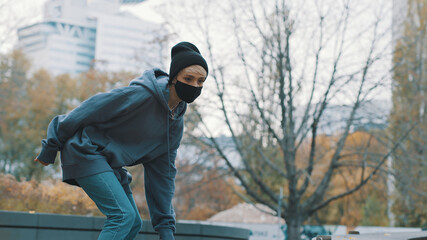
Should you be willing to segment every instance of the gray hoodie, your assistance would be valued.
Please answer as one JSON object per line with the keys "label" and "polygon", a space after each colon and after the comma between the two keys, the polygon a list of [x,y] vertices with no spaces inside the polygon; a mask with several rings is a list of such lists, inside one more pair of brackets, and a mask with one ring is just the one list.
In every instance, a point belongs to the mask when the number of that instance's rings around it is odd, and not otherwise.
{"label": "gray hoodie", "polygon": [[[175,231],[175,214],[171,203],[175,188],[175,177],[176,173],[175,162],[176,155],[183,133],[183,118],[187,105],[183,100],[175,109],[175,115],[173,120],[167,102],[169,95],[169,87],[167,89],[168,75],[159,69],[153,69],[143,73],[143,75],[131,81],[128,87],[118,88],[106,93],[99,93],[86,100],[68,114],[56,116],[48,126],[47,139],[42,139],[42,149],[38,159],[48,163],[54,163],[58,151],[61,152],[61,164],[63,175],[63,181],[74,185],[78,185],[74,179],[112,170],[124,187],[129,185],[132,176],[122,167],[143,163],[144,167],[146,197],[153,226],[156,231],[168,235]],[[124,190],[130,193],[130,188]]]}

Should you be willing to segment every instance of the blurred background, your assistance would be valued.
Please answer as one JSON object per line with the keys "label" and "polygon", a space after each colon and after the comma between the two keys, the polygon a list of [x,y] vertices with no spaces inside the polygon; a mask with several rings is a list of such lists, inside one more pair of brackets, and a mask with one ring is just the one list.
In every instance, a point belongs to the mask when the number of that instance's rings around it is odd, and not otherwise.
{"label": "blurred background", "polygon": [[[155,0],[0,0],[0,210],[9,210],[97,216],[102,215],[81,189],[61,183],[60,156],[54,165],[44,168],[33,161],[41,149],[41,139],[45,138],[48,124],[54,116],[67,113],[93,94],[124,86],[148,69],[156,67],[169,71],[170,47],[181,41],[189,41],[195,44],[208,61],[210,73],[199,101],[190,105],[185,118],[185,134],[176,161],[178,169],[174,207],[179,221],[242,227],[250,229],[252,240],[281,239],[308,239],[319,234],[342,234],[355,229],[362,232],[397,231],[418,231],[427,228],[427,114],[427,24],[427,0],[368,1],[298,0]],[[132,185],[136,202],[143,218],[149,219],[143,184],[143,166],[127,168],[133,175]]]}

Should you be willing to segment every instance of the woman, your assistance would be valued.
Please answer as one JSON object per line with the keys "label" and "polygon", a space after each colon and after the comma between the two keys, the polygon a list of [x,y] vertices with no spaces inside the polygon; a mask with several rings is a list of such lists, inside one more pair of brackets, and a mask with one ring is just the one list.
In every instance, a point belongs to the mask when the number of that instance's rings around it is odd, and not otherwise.
{"label": "woman", "polygon": [[56,116],[48,126],[47,139],[42,140],[42,151],[35,160],[46,166],[55,162],[57,151],[61,151],[61,164],[63,175],[63,181],[81,187],[96,204],[99,209],[107,218],[98,239],[134,239],[140,230],[142,223],[130,189],[131,176],[123,166],[131,166],[142,163],[144,167],[146,197],[153,226],[163,240],[174,239],[175,225],[175,214],[171,203],[175,188],[174,182],[176,173],[175,162],[176,155],[183,133],[183,116],[189,103],[193,102],[200,94],[208,72],[208,66],[196,46],[188,42],[181,42],[172,47],[170,70],[169,75],[159,69],[148,70],[140,77],[131,81],[128,87],[119,88],[106,93],[97,94],[86,100],[68,114]]}

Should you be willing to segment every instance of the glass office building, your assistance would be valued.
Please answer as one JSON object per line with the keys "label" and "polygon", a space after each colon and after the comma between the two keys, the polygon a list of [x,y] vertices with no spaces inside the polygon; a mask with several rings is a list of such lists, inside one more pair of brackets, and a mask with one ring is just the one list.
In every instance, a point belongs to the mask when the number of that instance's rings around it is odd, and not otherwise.
{"label": "glass office building", "polygon": [[161,66],[161,60],[164,55],[162,41],[155,41],[166,36],[166,32],[160,25],[140,19],[128,12],[119,11],[122,1],[118,0],[49,0],[45,5],[43,21],[32,25],[18,29],[18,47],[22,49],[32,61],[33,69],[45,68],[54,74],[68,73],[75,74],[86,71],[93,67],[104,71],[125,71],[140,72],[153,65]]}

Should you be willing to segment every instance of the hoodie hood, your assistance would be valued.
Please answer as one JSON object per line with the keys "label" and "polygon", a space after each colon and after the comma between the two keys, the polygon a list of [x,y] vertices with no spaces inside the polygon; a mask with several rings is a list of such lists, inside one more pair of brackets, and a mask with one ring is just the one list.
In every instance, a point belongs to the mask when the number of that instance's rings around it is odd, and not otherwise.
{"label": "hoodie hood", "polygon": [[[170,113],[170,110],[168,106],[168,101],[170,93],[168,85],[169,75],[165,72],[158,68],[154,68],[144,72],[141,76],[135,79],[130,82],[129,86],[137,87],[138,86],[146,88],[149,92],[153,94],[153,95],[163,108]],[[177,120],[182,118],[185,113],[187,106],[187,102],[181,101],[178,105],[175,110],[174,119]]]}

